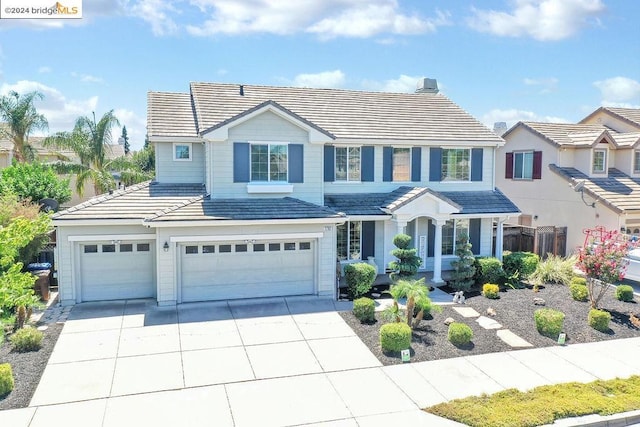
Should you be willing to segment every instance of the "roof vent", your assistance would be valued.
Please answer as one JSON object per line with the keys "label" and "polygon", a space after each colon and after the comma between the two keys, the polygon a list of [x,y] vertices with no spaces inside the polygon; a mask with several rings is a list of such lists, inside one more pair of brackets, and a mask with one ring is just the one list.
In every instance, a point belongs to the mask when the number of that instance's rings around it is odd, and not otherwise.
{"label": "roof vent", "polygon": [[244,87],[245,86],[241,85],[239,87],[239,92],[240,96],[244,96]]}
{"label": "roof vent", "polygon": [[506,122],[495,122],[494,124],[493,131],[496,135],[501,136],[507,131],[507,126]]}
{"label": "roof vent", "polygon": [[439,91],[436,79],[424,78],[418,82],[417,86],[416,93],[424,93],[437,94]]}

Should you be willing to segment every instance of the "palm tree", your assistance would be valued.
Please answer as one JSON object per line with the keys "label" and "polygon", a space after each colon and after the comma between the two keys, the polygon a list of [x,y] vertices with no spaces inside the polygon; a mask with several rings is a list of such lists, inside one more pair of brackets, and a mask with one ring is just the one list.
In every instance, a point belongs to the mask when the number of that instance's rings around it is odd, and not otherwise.
{"label": "palm tree", "polygon": [[46,130],[48,127],[48,123],[44,115],[38,113],[34,105],[35,100],[44,98],[42,93],[35,91],[21,95],[15,91],[11,91],[8,95],[0,97],[0,121],[6,122],[6,126],[0,128],[0,135],[8,138],[13,141],[15,158],[19,162],[31,161],[35,158],[33,148],[29,145],[28,138],[30,133],[35,130]]}

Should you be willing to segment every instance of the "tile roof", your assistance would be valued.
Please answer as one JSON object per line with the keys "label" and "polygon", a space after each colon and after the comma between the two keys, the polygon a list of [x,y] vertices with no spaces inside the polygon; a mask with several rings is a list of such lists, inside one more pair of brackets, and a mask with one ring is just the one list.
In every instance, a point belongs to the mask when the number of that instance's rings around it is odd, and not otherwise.
{"label": "tile roof", "polygon": [[629,176],[614,168],[609,169],[607,177],[597,178],[591,178],[577,169],[570,167],[560,167],[554,164],[550,164],[548,168],[565,179],[573,186],[580,182],[584,183],[584,191],[618,213],[633,211],[640,211],[640,180]]}
{"label": "tile roof", "polygon": [[604,112],[617,118],[627,122],[632,125],[636,127],[640,130],[640,109],[638,108],[605,107],[601,107],[596,110],[583,119],[580,123],[585,123],[589,121],[593,116],[600,112]]}
{"label": "tile roof", "polygon": [[322,218],[338,218],[342,216],[330,209],[297,199],[289,197],[281,198],[252,198],[230,199],[212,199],[208,197],[201,199],[194,200],[189,203],[162,211],[148,218],[146,222],[189,221],[262,220],[307,219]]}
{"label": "tile roof", "polygon": [[520,213],[519,208],[501,192],[497,190],[479,191],[440,192],[440,194],[462,207],[460,214],[497,214]]}
{"label": "tile roof", "polygon": [[524,126],[553,144],[557,146],[564,145],[589,145],[594,143],[604,132],[608,130],[605,126],[598,124],[576,124],[556,123],[534,122],[521,122],[512,128],[503,135],[504,138],[513,130],[520,125]]}
{"label": "tile roof", "polygon": [[189,124],[187,118],[190,106],[188,100],[190,94],[166,94],[155,92],[149,93],[148,124],[149,136],[194,135],[198,132],[214,127],[266,102],[271,101],[340,139],[383,139],[421,141],[458,141],[501,144],[503,140],[468,113],[443,95],[372,92],[332,89],[321,89],[243,85],[244,95],[240,95],[239,85],[216,83],[191,83],[190,89],[197,122]]}
{"label": "tile roof", "polygon": [[146,182],[128,187],[123,190],[115,191],[111,194],[100,195],[78,205],[57,213],[53,216],[53,220],[91,220],[114,219],[141,219],[149,217],[160,211],[193,201],[204,197],[205,191],[203,184],[162,184],[150,182]]}

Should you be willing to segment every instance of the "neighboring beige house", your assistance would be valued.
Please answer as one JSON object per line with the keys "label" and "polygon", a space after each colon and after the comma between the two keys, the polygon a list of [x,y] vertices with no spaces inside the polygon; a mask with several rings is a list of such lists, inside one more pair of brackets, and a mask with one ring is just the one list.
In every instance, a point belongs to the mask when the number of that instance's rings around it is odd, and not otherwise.
{"label": "neighboring beige house", "polygon": [[528,122],[520,122],[503,134],[506,144],[498,149],[496,164],[496,187],[503,191],[521,210],[520,224],[534,226],[548,226],[567,227],[567,253],[571,253],[584,243],[584,229],[602,226],[632,234],[640,234],[640,109],[601,107],[577,124],[567,124]]}

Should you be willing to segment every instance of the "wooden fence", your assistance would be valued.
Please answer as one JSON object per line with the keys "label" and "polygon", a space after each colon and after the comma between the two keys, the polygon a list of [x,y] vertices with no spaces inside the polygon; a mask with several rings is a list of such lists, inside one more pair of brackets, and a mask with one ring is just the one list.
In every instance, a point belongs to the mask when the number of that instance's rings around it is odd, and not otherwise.
{"label": "wooden fence", "polygon": [[[503,228],[503,250],[512,252],[521,251],[533,252],[539,255],[542,259],[546,258],[549,254],[565,256],[566,252],[566,241],[567,227],[542,226],[537,228],[518,225],[505,225]],[[495,249],[496,231],[494,228],[493,246]]]}

